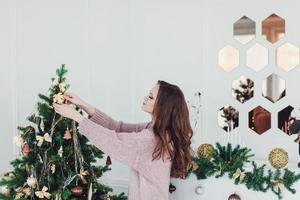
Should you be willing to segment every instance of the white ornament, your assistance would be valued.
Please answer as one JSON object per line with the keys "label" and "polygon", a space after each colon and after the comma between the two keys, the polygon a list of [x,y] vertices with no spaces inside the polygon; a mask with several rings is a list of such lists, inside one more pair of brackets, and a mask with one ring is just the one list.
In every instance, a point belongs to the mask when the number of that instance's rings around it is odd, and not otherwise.
{"label": "white ornament", "polygon": [[43,120],[41,119],[40,127],[43,131],[44,130],[44,126],[45,128]]}
{"label": "white ornament", "polygon": [[34,178],[32,174],[31,176],[27,178],[27,185],[32,188],[35,188],[37,183],[37,179],[35,177]]}
{"label": "white ornament", "polygon": [[26,198],[32,194],[31,191],[32,190],[28,187],[25,188],[21,191],[25,194],[25,198]]}
{"label": "white ornament", "polygon": [[7,186],[1,186],[0,189],[0,193],[6,196],[9,196],[10,192]]}
{"label": "white ornament", "polygon": [[55,103],[62,104],[64,100],[64,97],[62,93],[58,93],[59,94],[55,94],[53,97],[53,102]]}
{"label": "white ornament", "polygon": [[204,192],[204,190],[202,186],[200,185],[195,188],[195,193],[198,195],[202,195]]}
{"label": "white ornament", "polygon": [[21,146],[23,145],[24,141],[22,137],[20,136],[22,135],[16,135],[18,136],[14,136],[13,141],[15,145],[20,147]]}
{"label": "white ornament", "polygon": [[54,174],[56,169],[55,164],[52,164],[51,166],[51,170],[52,174]]}
{"label": "white ornament", "polygon": [[20,199],[25,195],[21,192],[18,192],[15,197],[15,199]]}
{"label": "white ornament", "polygon": [[58,151],[59,156],[62,157],[63,153],[63,150],[62,145]]}

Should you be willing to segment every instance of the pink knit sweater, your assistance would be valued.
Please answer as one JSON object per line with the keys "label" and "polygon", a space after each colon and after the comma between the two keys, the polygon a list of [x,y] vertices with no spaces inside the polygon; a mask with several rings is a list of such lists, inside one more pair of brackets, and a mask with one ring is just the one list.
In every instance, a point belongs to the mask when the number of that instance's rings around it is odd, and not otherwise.
{"label": "pink knit sweater", "polygon": [[96,109],[96,113],[88,119],[84,119],[80,124],[79,129],[80,133],[84,134],[90,141],[93,144],[114,159],[119,161],[129,166],[131,170],[129,188],[129,200],[168,200],[171,164],[171,161],[164,159],[164,161],[161,159],[152,161],[152,154],[154,150],[156,142],[152,127],[152,123],[131,124],[127,124],[120,121],[115,121],[104,113]]}

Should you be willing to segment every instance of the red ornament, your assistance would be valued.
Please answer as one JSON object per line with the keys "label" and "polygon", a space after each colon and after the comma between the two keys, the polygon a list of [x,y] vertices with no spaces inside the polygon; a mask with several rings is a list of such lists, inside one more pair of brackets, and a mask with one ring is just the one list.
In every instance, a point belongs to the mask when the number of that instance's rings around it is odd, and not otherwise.
{"label": "red ornament", "polygon": [[169,188],[169,192],[172,193],[175,191],[176,191],[176,187],[171,183],[170,182]]}
{"label": "red ornament", "polygon": [[112,163],[110,156],[107,156],[106,163],[106,165],[111,165]]}
{"label": "red ornament", "polygon": [[22,153],[24,154],[28,154],[31,150],[28,144],[26,142],[22,147]]}
{"label": "red ornament", "polygon": [[234,193],[235,194],[231,194],[228,198],[228,200],[241,200],[240,196]]}
{"label": "red ornament", "polygon": [[72,137],[70,132],[68,128],[66,129],[68,130],[66,130],[63,138],[66,140],[70,140]]}
{"label": "red ornament", "polygon": [[75,186],[75,187],[71,189],[73,195],[77,196],[81,196],[83,192],[83,188],[80,186]]}

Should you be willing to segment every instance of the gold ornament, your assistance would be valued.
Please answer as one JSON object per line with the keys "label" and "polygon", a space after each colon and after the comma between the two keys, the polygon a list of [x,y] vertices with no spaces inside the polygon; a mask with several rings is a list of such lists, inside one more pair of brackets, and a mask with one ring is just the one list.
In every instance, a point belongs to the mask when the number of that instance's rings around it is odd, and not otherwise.
{"label": "gold ornament", "polygon": [[61,93],[57,93],[59,94],[55,94],[53,97],[53,102],[55,103],[62,104],[64,101],[65,100],[63,94]]}
{"label": "gold ornament", "polygon": [[239,178],[239,181],[242,182],[245,176],[245,172],[240,170],[240,169],[239,167],[233,175],[234,180],[235,179]]}
{"label": "gold ornament", "polygon": [[41,136],[37,135],[36,138],[36,139],[38,142],[37,146],[41,147],[44,141],[46,141],[50,143],[52,142],[52,137],[47,133],[45,134],[43,135],[45,136]]}
{"label": "gold ornament", "polygon": [[288,154],[284,149],[280,148],[276,148],[272,150],[269,154],[269,161],[272,166],[277,169],[278,169],[282,168],[286,166],[288,162]]}
{"label": "gold ornament", "polygon": [[59,83],[57,79],[55,79],[54,81],[53,79],[52,86],[53,87],[60,85],[59,84]]}
{"label": "gold ornament", "polygon": [[73,195],[77,196],[81,196],[83,192],[83,188],[80,186],[75,186],[75,187],[71,189]]}
{"label": "gold ornament", "polygon": [[272,185],[272,189],[277,193],[282,192],[284,188],[284,185],[280,182],[276,180],[271,180]]}
{"label": "gold ornament", "polygon": [[240,196],[234,193],[235,194],[231,194],[228,198],[228,200],[241,200]]}
{"label": "gold ornament", "polygon": [[194,161],[193,161],[188,165],[187,170],[187,171],[191,171],[189,170],[193,171],[197,170],[199,167],[199,165]]}
{"label": "gold ornament", "polygon": [[15,199],[20,199],[25,195],[21,192],[17,192],[15,198],[13,199],[17,200]]}
{"label": "gold ornament", "polygon": [[87,184],[88,183],[86,179],[85,180],[85,176],[89,175],[89,172],[86,170],[80,169],[80,173],[78,175],[81,179],[83,183],[83,184]]}
{"label": "gold ornament", "polygon": [[36,191],[35,194],[36,196],[42,199],[45,198],[50,199],[51,195],[51,194],[47,192],[48,188],[44,186],[43,187],[41,191]]}
{"label": "gold ornament", "polygon": [[200,156],[208,160],[210,160],[211,159],[213,155],[214,149],[213,145],[206,143],[205,144],[201,144],[198,148],[197,152],[198,156]]}
{"label": "gold ornament", "polygon": [[25,199],[26,198],[32,194],[31,189],[32,188],[27,187],[25,189],[24,187],[22,191],[25,195]]}
{"label": "gold ornament", "polygon": [[66,83],[63,82],[59,84],[59,88],[62,93],[65,92],[66,88],[64,87],[66,87]]}

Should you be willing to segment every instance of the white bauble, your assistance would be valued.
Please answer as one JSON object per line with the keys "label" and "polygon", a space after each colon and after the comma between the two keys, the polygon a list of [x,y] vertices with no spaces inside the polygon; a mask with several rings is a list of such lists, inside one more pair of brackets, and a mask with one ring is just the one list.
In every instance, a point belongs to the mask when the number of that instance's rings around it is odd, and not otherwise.
{"label": "white bauble", "polygon": [[202,186],[200,185],[198,185],[195,189],[195,193],[198,195],[202,195],[204,192],[204,190]]}

